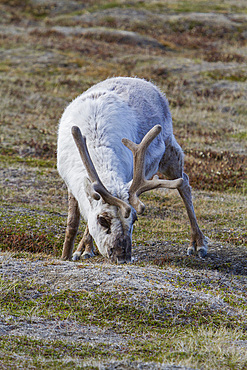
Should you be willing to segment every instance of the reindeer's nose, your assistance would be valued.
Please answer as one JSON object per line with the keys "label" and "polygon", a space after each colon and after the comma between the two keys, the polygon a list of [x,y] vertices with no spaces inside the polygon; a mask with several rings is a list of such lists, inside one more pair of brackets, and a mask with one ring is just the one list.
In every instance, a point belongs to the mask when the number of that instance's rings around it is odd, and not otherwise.
{"label": "reindeer's nose", "polygon": [[129,237],[123,237],[116,239],[113,243],[111,247],[108,247],[108,255],[112,262],[119,264],[121,264],[131,262],[131,238]]}
{"label": "reindeer's nose", "polygon": [[126,263],[125,259],[120,259],[122,258],[117,257],[117,264],[122,264]]}
{"label": "reindeer's nose", "polygon": [[113,249],[112,253],[108,253],[109,255],[110,260],[114,263],[120,264],[129,263],[131,262],[131,253],[128,253],[124,252],[118,253]]}
{"label": "reindeer's nose", "polygon": [[117,264],[131,263],[131,257],[129,256],[124,256],[124,258],[118,257],[117,258]]}

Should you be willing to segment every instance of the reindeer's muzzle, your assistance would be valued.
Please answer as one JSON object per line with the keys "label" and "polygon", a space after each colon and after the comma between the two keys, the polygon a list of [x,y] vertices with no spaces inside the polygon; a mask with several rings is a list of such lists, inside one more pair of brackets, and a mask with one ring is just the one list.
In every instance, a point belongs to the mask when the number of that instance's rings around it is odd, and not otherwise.
{"label": "reindeer's muzzle", "polygon": [[108,254],[112,262],[119,264],[127,263],[131,262],[131,240],[130,236],[125,238],[119,238],[116,240],[111,248],[109,248]]}

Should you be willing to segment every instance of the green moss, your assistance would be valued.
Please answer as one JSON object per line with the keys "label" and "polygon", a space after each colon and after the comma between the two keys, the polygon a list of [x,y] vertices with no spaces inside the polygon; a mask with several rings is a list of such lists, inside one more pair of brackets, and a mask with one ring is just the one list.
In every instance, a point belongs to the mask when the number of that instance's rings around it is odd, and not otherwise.
{"label": "green moss", "polygon": [[236,133],[230,136],[238,140],[247,140],[247,131],[243,131]]}
{"label": "green moss", "polygon": [[[240,4],[238,5],[234,5],[226,3],[212,2],[208,2],[207,0],[193,1],[187,1],[183,0],[162,2],[163,1],[155,1],[151,2],[147,0],[142,1],[137,1],[133,2],[125,1],[105,1],[97,2],[94,6],[86,8],[88,9],[86,10],[92,12],[100,10],[118,8],[124,8],[145,9],[156,12],[157,11],[176,12],[180,13],[189,12],[200,12],[207,13],[215,11],[215,12],[224,13],[228,11],[240,13],[246,13],[246,8]],[[81,12],[75,12],[78,14],[82,13]]]}
{"label": "green moss", "polygon": [[[8,156],[10,155],[3,154],[5,155],[0,155],[0,161],[5,164],[11,165],[16,164],[23,164],[30,167],[56,168],[56,161],[54,160],[42,159],[27,157],[22,157],[14,155]],[[7,149],[8,152],[13,153],[13,149]]]}
{"label": "green moss", "polygon": [[[2,364],[6,365],[14,361],[17,366],[12,369],[19,368],[19,366],[52,369],[78,369],[82,366],[86,369],[90,369],[99,368],[93,363],[100,361],[101,365],[107,362],[120,361],[124,358],[130,361],[125,366],[136,366],[131,364],[132,361],[141,361],[161,363],[185,363],[193,368],[216,369],[244,369],[246,364],[245,357],[239,352],[231,346],[231,341],[240,336],[242,332],[236,332],[229,330],[200,330],[193,328],[182,332],[178,332],[173,330],[168,330],[164,336],[153,336],[151,332],[149,338],[136,337],[129,340],[127,345],[119,348],[114,348],[114,346],[100,343],[67,343],[56,340],[53,341],[32,339],[24,336],[14,337],[2,337],[0,341],[1,356]],[[212,340],[217,350],[212,346]],[[17,356],[13,357],[13,353],[19,354]],[[89,360],[93,360],[90,366]]]}
{"label": "green moss", "polygon": [[[215,327],[225,326],[226,327],[243,327],[244,323],[239,322],[237,318],[228,316],[224,311],[219,309],[215,312],[208,303],[204,302],[187,304],[185,308],[178,309],[177,301],[168,296],[151,292],[147,292],[147,302],[144,307],[141,302],[131,300],[133,295],[130,289],[126,292],[118,292],[118,294],[107,292],[96,293],[88,292],[73,292],[69,290],[53,293],[45,292],[45,288],[30,284],[16,283],[13,287],[8,289],[1,295],[0,299],[1,307],[3,312],[10,311],[15,315],[29,315],[35,308],[35,315],[50,318],[64,320],[69,318],[85,324],[92,324],[103,327],[110,327],[119,333],[145,333],[149,331],[160,333],[164,333],[167,329],[193,326],[198,327],[205,325]],[[36,298],[30,298],[30,290],[34,290],[39,292],[39,294],[32,295]]]}
{"label": "green moss", "polygon": [[[68,369],[77,369],[76,363],[78,360],[99,359],[103,360],[109,358],[109,353],[111,351],[112,357],[118,353],[109,345],[93,343],[95,345],[80,343],[81,344],[67,343],[62,341],[56,340],[51,341],[42,339],[38,340],[23,336],[18,337],[5,337],[0,339],[0,349],[5,358],[11,359],[13,353],[18,354],[17,364],[22,362],[21,358],[25,358],[27,362],[33,363],[36,368],[44,368],[42,363],[46,363],[45,368]],[[66,358],[70,358],[70,361],[65,361]]]}
{"label": "green moss", "polygon": [[51,253],[58,256],[61,252],[65,229],[65,219],[55,213],[46,211],[39,212],[31,209],[18,207],[18,213],[15,212],[13,208],[2,206],[0,206],[0,246],[3,251],[10,250],[17,252],[46,253]]}
{"label": "green moss", "polygon": [[232,5],[231,3],[225,2],[216,2],[204,0],[191,1],[179,0],[180,1],[175,1],[171,2],[168,6],[170,10],[173,10],[179,13],[182,12],[193,12],[206,13],[215,12],[224,13],[230,11],[228,12],[245,13],[247,8],[240,4],[238,5]]}
{"label": "green moss", "polygon": [[202,72],[204,76],[217,81],[221,80],[225,80],[233,82],[246,82],[247,78],[246,71],[242,70],[235,71],[235,73],[233,72],[229,72],[229,70],[215,70],[213,71]]}
{"label": "green moss", "polygon": [[[90,344],[81,343],[76,345],[60,341],[35,340],[27,337],[1,337],[0,346],[6,357],[14,353],[30,358],[34,361],[41,361],[44,357],[50,362],[59,366],[65,355],[70,356],[72,362],[75,358],[100,360],[128,358],[132,361],[137,360],[160,362],[167,361],[180,361],[187,360],[199,366],[210,363],[212,367],[212,357],[217,363],[216,370],[225,364],[229,366],[230,360],[238,366],[245,361],[235,350],[227,350],[227,347],[232,348],[231,341],[235,338],[243,337],[245,323],[221,309],[214,310],[208,302],[191,303],[178,309],[179,305],[174,299],[165,295],[152,292],[145,292],[146,303],[134,299],[131,290],[116,293],[102,292],[97,293],[89,292],[73,292],[68,290],[57,293],[51,292],[45,287],[38,287],[37,284],[11,283],[0,281],[2,285],[0,305],[3,313],[7,311],[16,316],[31,317],[33,310],[36,317],[64,320],[74,320],[84,325],[96,325],[103,328],[110,328],[116,333],[124,334],[127,342],[126,346],[122,346],[120,351],[109,345],[103,344]],[[220,351],[215,351],[211,345],[215,341]]]}

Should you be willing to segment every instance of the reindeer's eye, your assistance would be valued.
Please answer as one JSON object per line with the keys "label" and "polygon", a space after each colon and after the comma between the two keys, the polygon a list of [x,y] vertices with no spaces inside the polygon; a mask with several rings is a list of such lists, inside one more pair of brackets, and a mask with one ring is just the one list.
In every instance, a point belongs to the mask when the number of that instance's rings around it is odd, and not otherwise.
{"label": "reindeer's eye", "polygon": [[107,229],[107,233],[108,233],[112,232],[110,231],[111,223],[111,218],[107,215],[102,216],[104,215],[99,215],[98,214],[97,219],[100,225],[106,229]]}

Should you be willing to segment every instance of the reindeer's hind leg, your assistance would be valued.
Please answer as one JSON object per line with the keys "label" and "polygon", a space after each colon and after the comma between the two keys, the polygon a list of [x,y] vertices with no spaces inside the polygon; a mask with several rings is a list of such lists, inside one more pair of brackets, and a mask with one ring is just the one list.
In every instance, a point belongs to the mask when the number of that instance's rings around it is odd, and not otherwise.
{"label": "reindeer's hind leg", "polygon": [[178,144],[174,138],[171,142],[166,143],[166,150],[163,156],[159,166],[159,170],[169,179],[183,178],[183,184],[178,189],[179,193],[182,198],[185,205],[190,222],[191,226],[191,241],[187,253],[189,255],[197,251],[198,255],[201,257],[205,257],[207,253],[207,238],[203,234],[199,228],[194,210],[192,199],[191,188],[189,184],[189,179],[187,175],[183,171],[183,153],[181,148]]}
{"label": "reindeer's hind leg", "polygon": [[80,219],[80,213],[78,203],[74,196],[69,192],[68,197],[68,212],[67,225],[66,229],[64,245],[63,246],[62,259],[66,260],[71,259],[74,243],[75,238],[78,230]]}
{"label": "reindeer's hind leg", "polygon": [[[87,225],[82,239],[79,244],[77,249],[73,254],[72,260],[75,261],[80,259],[81,256],[81,254],[83,258],[89,258],[94,256],[94,250],[93,241],[92,237],[89,232],[88,225]],[[83,253],[81,252],[84,251]]]}

